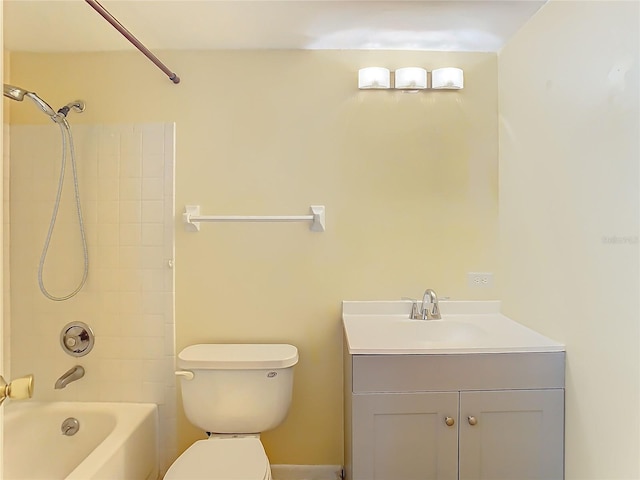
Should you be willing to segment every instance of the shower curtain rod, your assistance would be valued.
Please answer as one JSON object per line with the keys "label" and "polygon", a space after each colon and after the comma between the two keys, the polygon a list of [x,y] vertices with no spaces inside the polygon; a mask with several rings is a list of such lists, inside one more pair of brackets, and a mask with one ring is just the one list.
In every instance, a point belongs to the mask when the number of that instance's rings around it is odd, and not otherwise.
{"label": "shower curtain rod", "polygon": [[110,13],[96,0],[84,0],[115,28],[141,52],[161,70],[165,73],[174,84],[178,84],[180,82],[180,78],[160,61],[152,52],[148,49],[132,34]]}

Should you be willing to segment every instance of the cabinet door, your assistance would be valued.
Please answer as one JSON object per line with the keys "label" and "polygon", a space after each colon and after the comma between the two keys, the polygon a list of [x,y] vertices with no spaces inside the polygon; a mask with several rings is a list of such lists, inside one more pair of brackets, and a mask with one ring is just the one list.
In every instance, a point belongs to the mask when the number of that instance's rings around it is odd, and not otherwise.
{"label": "cabinet door", "polygon": [[560,389],[547,390],[476,392],[462,392],[460,398],[460,480],[559,480],[563,478],[564,464],[564,390]]}
{"label": "cabinet door", "polygon": [[[440,393],[357,394],[353,396],[353,427],[352,436],[353,454],[352,463],[354,480],[457,480],[457,454],[458,392]],[[453,423],[447,426],[447,416],[451,419]]]}

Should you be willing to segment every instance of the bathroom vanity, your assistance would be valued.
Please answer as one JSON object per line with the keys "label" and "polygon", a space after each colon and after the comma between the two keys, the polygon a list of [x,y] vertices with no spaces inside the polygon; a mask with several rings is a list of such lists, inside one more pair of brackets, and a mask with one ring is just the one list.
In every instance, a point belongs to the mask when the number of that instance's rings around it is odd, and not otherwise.
{"label": "bathroom vanity", "polygon": [[562,479],[564,474],[564,378],[565,353],[563,346],[501,315],[499,302],[440,302],[442,320],[410,320],[411,302],[394,302],[343,302],[345,407],[345,471],[347,480],[465,480]]}

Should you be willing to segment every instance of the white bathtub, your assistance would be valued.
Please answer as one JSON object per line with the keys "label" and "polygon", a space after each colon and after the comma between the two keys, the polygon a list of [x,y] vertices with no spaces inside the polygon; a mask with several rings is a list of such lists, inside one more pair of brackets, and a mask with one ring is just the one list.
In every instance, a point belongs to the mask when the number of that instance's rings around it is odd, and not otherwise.
{"label": "white bathtub", "polygon": [[[5,409],[4,434],[4,480],[96,480],[100,479],[127,480],[155,480],[158,476],[158,441],[157,434],[158,414],[156,404],[62,402],[44,403],[28,401],[8,405]],[[66,436],[61,433],[61,424],[68,417],[76,418],[81,426],[75,435]]]}

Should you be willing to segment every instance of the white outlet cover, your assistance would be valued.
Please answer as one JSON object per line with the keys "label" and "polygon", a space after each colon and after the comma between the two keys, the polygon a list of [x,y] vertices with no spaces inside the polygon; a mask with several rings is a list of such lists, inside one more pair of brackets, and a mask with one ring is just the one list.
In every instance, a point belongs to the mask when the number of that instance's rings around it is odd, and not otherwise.
{"label": "white outlet cover", "polygon": [[468,286],[471,288],[490,288],[494,286],[494,280],[492,272],[468,272],[467,274]]}

